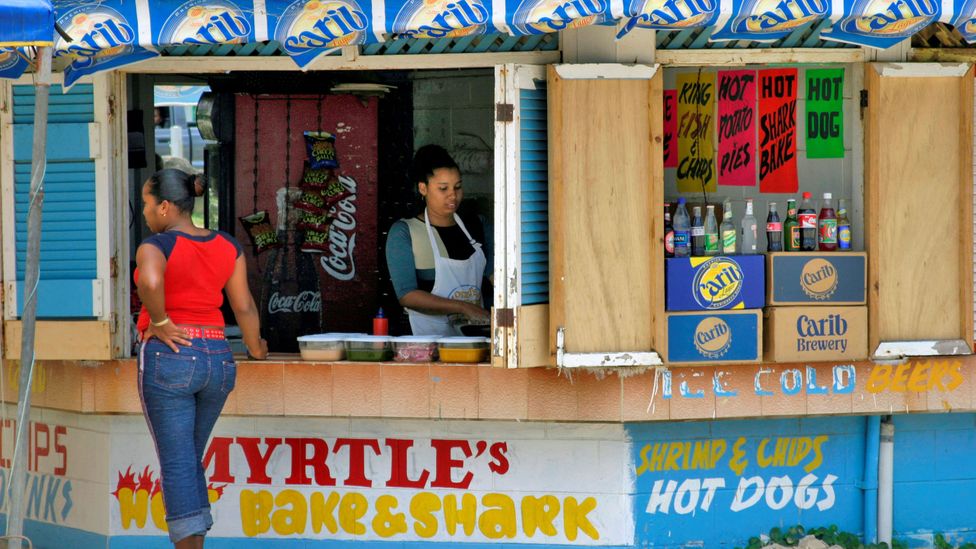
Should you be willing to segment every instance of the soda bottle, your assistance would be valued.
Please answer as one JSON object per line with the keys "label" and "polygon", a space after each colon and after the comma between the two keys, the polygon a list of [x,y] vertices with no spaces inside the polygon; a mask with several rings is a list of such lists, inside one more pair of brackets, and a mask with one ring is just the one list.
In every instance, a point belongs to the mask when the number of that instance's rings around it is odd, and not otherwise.
{"label": "soda bottle", "polygon": [[712,256],[718,255],[719,251],[719,242],[718,225],[714,211],[714,205],[707,205],[704,231],[705,235],[705,256]]}
{"label": "soda bottle", "polygon": [[276,194],[278,212],[278,239],[283,245],[270,251],[263,276],[259,312],[263,337],[267,340],[269,351],[292,353],[298,352],[297,336],[321,333],[321,294],[315,260],[311,254],[301,251],[304,240],[302,232],[295,227],[301,210],[292,205],[301,195],[301,188],[279,188]]}
{"label": "soda bottle", "polygon": [[691,255],[690,243],[690,223],[688,213],[685,206],[686,200],[683,198],[679,198],[673,221],[674,239],[674,253],[675,257],[687,257]]}
{"label": "soda bottle", "polygon": [[787,205],[787,217],[783,227],[784,251],[793,252],[800,250],[800,228],[797,216],[797,209],[795,199],[789,199]]}
{"label": "soda bottle", "polygon": [[766,228],[767,236],[767,252],[777,252],[783,250],[783,227],[778,214],[775,202],[770,202],[768,211]]}
{"label": "soda bottle", "polygon": [[801,242],[800,249],[803,251],[816,251],[817,247],[817,214],[811,202],[811,192],[805,192],[801,194],[803,199],[798,212],[798,222],[799,220]]}
{"label": "soda bottle", "polygon": [[732,218],[732,208],[731,201],[726,200],[723,206],[723,221],[720,228],[722,254],[736,254],[736,230]]}
{"label": "soda bottle", "polygon": [[746,212],[741,222],[741,253],[746,254],[753,254],[757,253],[757,222],[753,214],[753,203],[752,199],[746,199]]}
{"label": "soda bottle", "polygon": [[837,236],[838,248],[842,251],[850,251],[852,248],[852,231],[844,199],[840,199],[838,209]]}
{"label": "soda bottle", "polygon": [[703,219],[701,215],[701,208],[698,206],[694,206],[691,225],[692,256],[704,256],[705,248],[705,235]]}
{"label": "soda bottle", "polygon": [[664,204],[665,223],[664,227],[665,241],[664,239],[665,247],[665,257],[674,257],[674,231],[672,225],[670,210],[670,206],[669,202]]}
{"label": "soda bottle", "polygon": [[832,196],[831,193],[823,193],[823,200],[818,223],[820,244],[819,245],[820,251],[834,251],[837,247],[837,217],[831,201]]}

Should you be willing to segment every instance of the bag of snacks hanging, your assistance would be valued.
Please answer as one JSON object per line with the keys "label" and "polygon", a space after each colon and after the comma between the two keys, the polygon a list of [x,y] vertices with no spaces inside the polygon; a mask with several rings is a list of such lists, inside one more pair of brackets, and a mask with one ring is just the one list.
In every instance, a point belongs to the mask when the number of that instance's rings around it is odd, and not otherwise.
{"label": "bag of snacks hanging", "polygon": [[301,248],[301,252],[316,253],[321,253],[329,251],[329,227],[324,230],[306,230],[304,233],[304,241]]}
{"label": "bag of snacks hanging", "polygon": [[304,134],[308,158],[309,168],[314,170],[325,169],[334,169],[339,167],[338,158],[335,147],[335,136],[330,133],[322,131],[305,131]]}
{"label": "bag of snacks hanging", "polygon": [[306,161],[301,184],[301,188],[327,188],[331,184],[338,181],[335,170],[331,168],[327,168],[315,169],[311,168],[308,161]]}
{"label": "bag of snacks hanging", "polygon": [[239,218],[239,219],[250,239],[256,255],[273,248],[280,247],[281,243],[278,239],[277,232],[270,222],[268,211],[261,210]]}

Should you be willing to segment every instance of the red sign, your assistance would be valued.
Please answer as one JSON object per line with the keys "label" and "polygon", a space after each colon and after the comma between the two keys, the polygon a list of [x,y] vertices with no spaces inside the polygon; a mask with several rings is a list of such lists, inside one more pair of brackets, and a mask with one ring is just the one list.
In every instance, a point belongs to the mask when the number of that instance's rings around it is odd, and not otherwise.
{"label": "red sign", "polygon": [[796,193],[798,188],[796,153],[796,116],[798,73],[796,68],[763,70],[759,72],[760,99],[759,104],[759,163],[760,193]]}
{"label": "red sign", "polygon": [[676,134],[677,130],[677,90],[664,90],[664,139],[663,156],[665,168],[676,168],[678,165],[678,159]]}
{"label": "red sign", "polygon": [[756,147],[755,121],[756,101],[756,71],[719,71],[718,79],[718,184],[733,186],[754,186],[756,181],[755,155]]}
{"label": "red sign", "polygon": [[[288,237],[294,239],[294,222],[301,213],[292,206],[282,208],[285,195],[290,202],[302,182],[306,157],[305,131],[324,131],[335,135],[335,149],[339,164],[335,174],[344,188],[343,199],[332,205],[328,244],[321,253],[302,252],[290,241],[288,252],[272,250],[255,256],[239,224],[235,224],[236,235],[245,248],[251,290],[256,296],[269,293],[270,299],[261,299],[261,306],[275,308],[269,314],[292,312],[296,314],[321,313],[321,326],[309,327],[313,331],[368,332],[376,311],[378,258],[377,209],[377,161],[378,106],[375,98],[365,100],[347,95],[321,97],[308,95],[262,96],[257,100],[258,114],[256,118],[254,96],[238,95],[236,106],[236,213],[241,215],[260,210],[271,212],[272,222],[280,231],[287,225],[290,229]],[[266,275],[285,254],[300,279],[313,269],[321,296],[314,295],[315,283],[309,288],[299,285],[294,293],[267,291]],[[281,333],[282,345],[293,339],[291,335]],[[283,211],[288,211],[288,223],[283,220]]]}

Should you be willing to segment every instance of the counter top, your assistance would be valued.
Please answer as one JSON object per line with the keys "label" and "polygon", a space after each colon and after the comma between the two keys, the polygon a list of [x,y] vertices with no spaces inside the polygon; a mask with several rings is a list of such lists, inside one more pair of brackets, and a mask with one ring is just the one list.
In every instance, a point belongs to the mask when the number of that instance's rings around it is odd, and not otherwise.
{"label": "counter top", "polygon": [[[703,419],[976,410],[976,357],[943,357],[891,366],[871,363],[755,364],[649,369],[625,369],[595,373],[584,371],[567,372],[549,368],[505,369],[483,364],[327,362],[300,361],[296,355],[277,355],[266,361],[239,360],[237,383],[226,404],[224,414],[242,416],[368,417],[485,420],[614,422],[631,421],[666,421]],[[36,407],[92,414],[141,414],[137,385],[138,370],[135,358],[106,361],[38,361],[31,404]],[[17,362],[5,361],[5,402],[17,401]]]}

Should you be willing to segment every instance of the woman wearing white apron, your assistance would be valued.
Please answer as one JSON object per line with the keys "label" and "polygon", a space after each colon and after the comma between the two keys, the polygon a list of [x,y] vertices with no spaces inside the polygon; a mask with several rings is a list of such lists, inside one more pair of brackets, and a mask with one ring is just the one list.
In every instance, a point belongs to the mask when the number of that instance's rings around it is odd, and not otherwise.
{"label": "woman wearing white apron", "polygon": [[386,255],[392,281],[400,303],[407,310],[413,335],[461,335],[459,324],[487,324],[489,312],[483,307],[482,290],[488,259],[483,247],[484,231],[482,227],[469,231],[456,212],[463,197],[460,171],[447,152],[439,146],[429,145],[417,150],[411,175],[425,203],[424,212],[416,217],[397,221],[391,228],[387,240]]}

